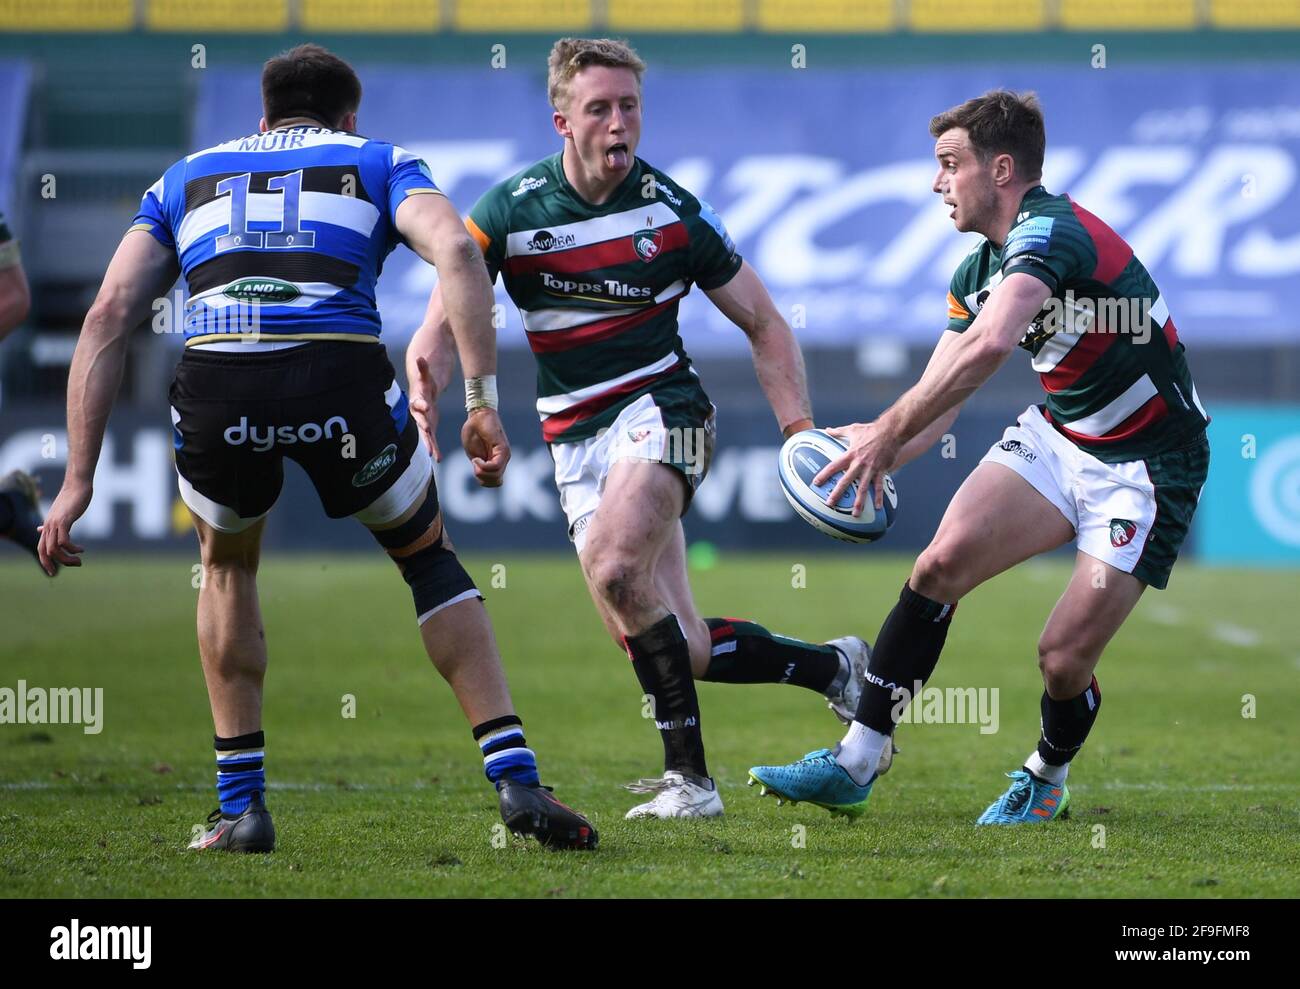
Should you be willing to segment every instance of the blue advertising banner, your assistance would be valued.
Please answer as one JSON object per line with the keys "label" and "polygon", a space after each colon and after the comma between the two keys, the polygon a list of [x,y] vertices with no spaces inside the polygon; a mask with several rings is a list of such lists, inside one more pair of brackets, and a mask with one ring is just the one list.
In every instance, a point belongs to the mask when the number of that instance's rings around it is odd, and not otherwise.
{"label": "blue advertising banner", "polygon": [[[870,546],[847,546],[817,532],[797,517],[782,493],[775,468],[781,440],[770,414],[720,409],[717,444],[709,470],[684,521],[688,541],[706,541],[724,549],[797,550],[804,552],[917,552],[930,540],[951,495],[1016,415],[964,414],[954,428],[952,437],[901,470],[896,479],[901,504],[896,523],[883,540]],[[457,439],[463,414],[452,401],[444,403],[439,431],[443,459],[436,471],[439,499],[455,542],[465,550],[567,550],[570,544],[554,481],[554,464],[531,410],[506,411],[503,417],[513,448],[503,488],[480,488]],[[138,552],[195,547],[190,515],[177,495],[170,417],[164,405],[154,413],[124,406],[113,414],[96,474],[94,499],[77,528],[78,541],[91,548]],[[376,550],[373,538],[356,522],[328,520],[309,481],[296,465],[286,463],[284,488],[268,520],[265,543],[268,550]],[[13,410],[0,421],[0,475],[17,468],[36,474],[49,506],[62,481],[66,450],[63,408],[54,405]],[[826,406],[822,411],[826,424],[852,422],[868,411],[859,406]]]}
{"label": "blue advertising banner", "polygon": [[[1280,65],[1131,68],[961,66],[862,71],[730,68],[701,71],[651,68],[645,80],[644,134],[638,153],[713,205],[806,344],[855,344],[867,333],[929,343],[946,323],[945,295],[953,269],[978,238],[957,233],[931,186],[936,168],[927,124],[932,115],[995,86],[1037,90],[1045,108],[1049,139],[1044,182],[1051,191],[1066,192],[1122,234],[1155,275],[1184,341],[1240,344],[1293,341],[1298,331],[1290,290],[1300,272],[1300,67]],[[365,89],[359,120],[361,132],[404,145],[427,160],[439,184],[464,213],[491,184],[561,147],[546,99],[543,65],[489,69],[485,52],[484,68],[447,70],[358,66]],[[257,71],[208,69],[202,73],[193,140],[196,149],[253,132],[261,113]],[[397,251],[380,281],[380,306],[391,341],[404,340],[420,320],[435,273],[406,250]],[[747,341],[696,291],[681,307],[686,344],[694,352],[744,351]],[[502,345],[525,346],[516,311],[501,292],[509,316]]]}
{"label": "blue advertising banner", "polygon": [[1201,558],[1214,562],[1289,565],[1300,565],[1300,406],[1215,406],[1209,432],[1214,459],[1198,513]]}

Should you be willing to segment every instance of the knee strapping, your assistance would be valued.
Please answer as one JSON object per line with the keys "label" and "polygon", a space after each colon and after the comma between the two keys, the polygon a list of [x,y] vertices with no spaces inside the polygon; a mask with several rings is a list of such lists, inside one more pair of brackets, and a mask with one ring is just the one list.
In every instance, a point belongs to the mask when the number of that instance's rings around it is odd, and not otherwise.
{"label": "knee strapping", "polygon": [[[412,592],[418,623],[422,624],[439,611],[459,601],[481,596],[472,579],[464,569],[455,553],[445,546],[442,530],[432,539],[432,525],[438,514],[438,503],[434,487],[430,485],[424,501],[409,520],[391,529],[371,531],[377,540],[392,556]],[[428,536],[427,545],[419,545]]]}
{"label": "knee strapping", "polygon": [[436,543],[397,561],[404,578],[412,590],[418,621],[421,625],[436,613],[457,602],[481,596],[472,579],[463,567],[455,553],[444,547],[441,536]]}

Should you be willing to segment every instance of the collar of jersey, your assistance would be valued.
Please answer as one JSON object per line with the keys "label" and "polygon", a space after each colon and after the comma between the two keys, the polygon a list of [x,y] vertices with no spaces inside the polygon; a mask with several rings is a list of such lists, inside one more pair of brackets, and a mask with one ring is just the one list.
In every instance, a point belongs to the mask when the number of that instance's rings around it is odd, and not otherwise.
{"label": "collar of jersey", "polygon": [[[1017,216],[1024,212],[1027,206],[1032,200],[1050,195],[1042,184],[1025,191],[1017,211]],[[987,243],[995,259],[999,258],[1006,243],[994,245],[992,241],[986,238]],[[1012,228],[1017,224],[1013,222]]]}
{"label": "collar of jersey", "polygon": [[643,163],[638,156],[634,156],[634,166],[620,184],[602,204],[593,204],[584,199],[569,182],[563,166],[563,152],[555,154],[553,167],[557,175],[557,180],[563,190],[575,200],[582,208],[595,212],[606,211],[618,203],[629,190],[635,186],[642,172]]}
{"label": "collar of jersey", "polygon": [[1026,191],[1021,201],[1018,213],[1024,210],[1026,204],[1032,200],[1050,195],[1042,184],[1040,184]]}

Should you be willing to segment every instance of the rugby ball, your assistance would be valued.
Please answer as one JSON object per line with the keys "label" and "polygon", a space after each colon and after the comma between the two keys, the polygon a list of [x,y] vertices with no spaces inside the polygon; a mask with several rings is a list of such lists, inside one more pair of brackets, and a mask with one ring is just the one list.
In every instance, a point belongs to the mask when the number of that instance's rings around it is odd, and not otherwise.
{"label": "rugby ball", "polygon": [[841,496],[835,505],[828,505],[826,500],[842,473],[837,473],[821,485],[814,485],[813,479],[827,464],[841,456],[848,448],[840,440],[819,429],[808,429],[795,434],[786,441],[779,454],[778,473],[784,495],[800,517],[817,530],[839,540],[857,543],[872,542],[883,536],[893,523],[898,504],[897,493],[891,477],[884,474],[884,508],[877,512],[873,498],[868,494],[861,515],[855,518],[852,513],[859,483],[855,481]]}

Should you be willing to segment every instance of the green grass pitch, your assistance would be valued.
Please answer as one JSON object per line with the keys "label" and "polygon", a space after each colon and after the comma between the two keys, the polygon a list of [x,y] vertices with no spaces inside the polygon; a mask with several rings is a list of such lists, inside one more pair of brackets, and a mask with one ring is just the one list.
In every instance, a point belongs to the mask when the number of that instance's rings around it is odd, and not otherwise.
{"label": "green grass pitch", "polygon": [[[743,785],[750,764],[791,760],[838,739],[842,729],[817,695],[789,686],[700,685],[705,740],[728,813],[720,820],[670,822],[623,821],[636,799],[619,785],[660,769],[661,750],[626,658],[604,637],[572,557],[468,556],[467,565],[485,591],[513,690],[546,781],[596,821],[602,846],[590,854],[552,853],[500,833],[496,804],[462,714],[420,649],[407,590],[388,562],[366,557],[275,557],[264,561],[260,585],[271,659],[265,711],[269,800],[280,836],[275,855],[243,857],[185,852],[191,831],[215,805],[210,716],[196,651],[191,559],[89,559],[86,567],[47,582],[9,546],[0,556],[0,687],[103,687],[103,731],[89,736],[80,726],[0,724],[0,896],[215,896],[890,896],[915,897],[1300,896],[1300,573],[1177,568],[1169,592],[1149,592],[1100,665],[1103,713],[1071,776],[1074,816],[1047,826],[979,830],[971,825],[1037,740],[1040,688],[1035,639],[1067,576],[1067,560],[1026,565],[974,593],[963,604],[932,685],[999,689],[999,731],[983,735],[976,724],[912,724],[899,727],[900,754],[860,820],[849,824],[808,805],[778,807]],[[691,575],[702,613],[752,617],[783,633],[822,640],[851,632],[873,638],[906,575],[909,559],[865,550],[857,563],[843,557],[727,555]],[[344,695],[355,696],[355,718],[344,718]]]}

